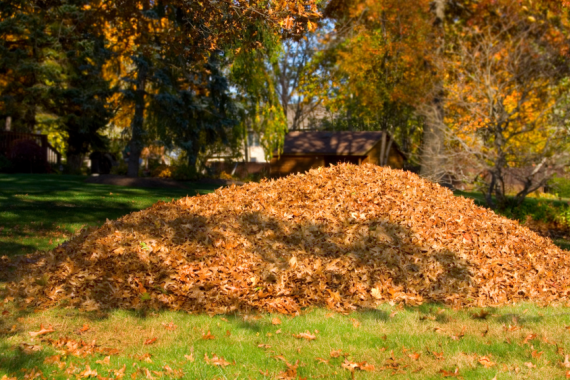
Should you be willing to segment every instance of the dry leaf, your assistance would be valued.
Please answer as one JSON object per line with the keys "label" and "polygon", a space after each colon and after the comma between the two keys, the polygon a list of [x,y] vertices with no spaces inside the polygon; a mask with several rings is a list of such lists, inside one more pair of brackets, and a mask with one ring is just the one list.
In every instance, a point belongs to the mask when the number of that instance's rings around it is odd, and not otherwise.
{"label": "dry leaf", "polygon": [[214,366],[218,366],[225,367],[232,364],[224,359],[223,357],[219,357],[215,354],[212,354],[212,358],[210,359],[206,353],[204,357],[204,358],[207,363]]}
{"label": "dry leaf", "polygon": [[[36,308],[48,307],[70,299],[81,309],[138,309],[148,297],[166,308],[213,314],[227,313],[229,305],[238,305],[236,312],[264,312],[294,315],[311,306],[324,305],[337,312],[347,312],[363,304],[374,304],[381,300],[400,305],[417,305],[428,302],[481,307],[527,301],[551,302],[567,298],[570,276],[567,253],[515,221],[509,220],[411,172],[366,164],[360,166],[341,164],[279,179],[219,189],[211,194],[158,203],[144,210],[84,231],[36,260],[19,263],[14,274],[19,280],[11,286],[11,291]],[[458,257],[451,263],[433,261],[440,252],[451,252]],[[36,280],[46,273],[51,273],[42,291],[37,292]],[[442,281],[439,270],[453,270],[453,281]],[[117,289],[115,294],[93,300],[92,294],[108,294],[108,289]],[[171,275],[150,278],[148,273],[167,273]],[[183,248],[176,237],[188,237]],[[279,273],[279,286],[275,286],[275,271]],[[333,245],[338,254],[327,255]],[[260,260],[260,251],[270,259]],[[507,329],[519,329],[517,323]],[[397,308],[389,314],[394,318]]]}
{"label": "dry leaf", "polygon": [[201,339],[206,340],[214,340],[215,338],[215,336],[211,334],[210,330],[207,330],[209,331],[205,334],[203,334]]}
{"label": "dry leaf", "polygon": [[152,338],[145,340],[143,344],[145,345],[149,345],[154,344],[157,340],[156,336],[155,338]]}
{"label": "dry leaf", "polygon": [[421,355],[420,353],[415,353],[411,354],[408,354],[408,358],[409,357],[413,360],[417,361]]}
{"label": "dry leaf", "polygon": [[103,360],[97,360],[96,363],[98,364],[105,365],[109,365],[110,363],[110,356],[106,356]]}
{"label": "dry leaf", "polygon": [[190,355],[184,355],[185,359],[191,362],[194,362],[195,358],[194,359],[193,353],[188,354]]}
{"label": "dry leaf", "polygon": [[536,368],[536,364],[535,366],[534,364],[530,362],[526,362],[523,364],[529,368],[529,369]]}
{"label": "dry leaf", "polygon": [[544,351],[538,352],[535,350],[533,350],[531,354],[532,358],[536,358],[538,359],[542,356],[543,352]]}
{"label": "dry leaf", "polygon": [[79,375],[84,378],[97,377],[98,375],[96,370],[91,370],[90,366],[88,365],[87,364],[85,370],[80,373]]}
{"label": "dry leaf", "polygon": [[272,322],[273,325],[280,325],[282,323],[280,319],[275,317],[276,318],[273,318],[271,322]]}
{"label": "dry leaf", "polygon": [[40,326],[40,330],[36,332],[29,332],[29,335],[33,337],[39,336],[50,333],[55,332],[55,330],[52,325],[48,325],[47,327],[44,327],[42,323]]}
{"label": "dry leaf", "polygon": [[162,323],[162,326],[167,330],[173,331],[176,330],[177,326],[172,322],[167,323]]}
{"label": "dry leaf", "polygon": [[457,367],[454,372],[449,372],[445,370],[440,370],[440,374],[441,373],[443,377],[455,377],[459,378],[462,377],[459,373],[459,371]]}
{"label": "dry leaf", "polygon": [[486,368],[489,368],[496,365],[496,363],[492,362],[490,358],[486,356],[481,356],[480,358],[479,356],[478,362]]}
{"label": "dry leaf", "polygon": [[341,356],[342,354],[342,350],[340,349],[336,350],[332,350],[330,353],[330,357],[333,358],[337,358]]}
{"label": "dry leaf", "polygon": [[292,334],[292,336],[298,339],[305,339],[310,341],[316,339],[316,336],[311,334],[309,331],[304,332],[306,333]]}

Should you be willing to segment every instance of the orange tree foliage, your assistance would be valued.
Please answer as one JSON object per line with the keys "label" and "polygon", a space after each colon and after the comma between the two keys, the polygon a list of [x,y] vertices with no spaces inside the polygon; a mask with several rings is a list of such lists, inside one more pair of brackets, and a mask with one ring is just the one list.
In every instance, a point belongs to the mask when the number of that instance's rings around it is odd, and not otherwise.
{"label": "orange tree foliage", "polygon": [[515,221],[504,218],[412,173],[371,165],[358,166],[343,164],[277,180],[221,189],[211,194],[164,203],[81,232],[71,240],[34,258],[23,259],[17,268],[21,281],[7,285],[11,295],[39,306],[69,304],[89,310],[112,308],[164,308],[197,312],[224,313],[254,309],[293,314],[314,304],[344,311],[390,301],[416,305],[430,300],[453,305],[499,305],[528,300],[548,302],[569,299],[570,275],[567,253]]}
{"label": "orange tree foliage", "polygon": [[[527,194],[546,184],[554,169],[567,164],[568,132],[564,120],[568,110],[568,40],[565,34],[569,27],[568,18],[548,2],[525,2],[502,0],[492,2],[482,1],[472,6],[470,19],[464,23],[451,26],[446,56],[442,57],[441,64],[446,74],[446,122],[454,157],[450,165],[470,166],[472,172],[464,173],[471,176],[484,173],[489,177],[483,186],[489,205],[495,205],[492,196],[497,197],[498,207],[506,207],[507,176],[513,177],[522,185],[517,195],[519,204]],[[451,169],[457,176],[462,169]]]}

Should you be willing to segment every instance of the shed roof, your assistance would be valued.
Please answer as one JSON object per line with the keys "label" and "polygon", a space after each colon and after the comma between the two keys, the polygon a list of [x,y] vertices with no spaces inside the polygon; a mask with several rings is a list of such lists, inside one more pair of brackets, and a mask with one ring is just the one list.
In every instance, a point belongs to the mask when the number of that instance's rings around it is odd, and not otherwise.
{"label": "shed roof", "polygon": [[325,131],[311,132],[295,131],[287,134],[285,138],[282,155],[305,155],[307,154],[360,156],[366,155],[382,138],[383,132],[379,131],[369,132],[352,132],[348,131],[336,132],[323,132]]}

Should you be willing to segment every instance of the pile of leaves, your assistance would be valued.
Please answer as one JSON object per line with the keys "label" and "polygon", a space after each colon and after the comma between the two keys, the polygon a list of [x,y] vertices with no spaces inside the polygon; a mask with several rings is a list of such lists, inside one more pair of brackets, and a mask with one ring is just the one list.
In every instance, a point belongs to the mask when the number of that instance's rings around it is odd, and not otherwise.
{"label": "pile of leaves", "polygon": [[320,305],[342,311],[374,306],[381,302],[404,302],[413,306],[430,300],[457,306],[491,306],[526,300],[549,302],[568,299],[570,295],[570,277],[568,253],[515,221],[504,218],[412,173],[370,165],[356,166],[343,164],[281,179],[222,189],[208,195],[185,198],[168,203],[160,202],[148,209],[105,223],[102,227],[83,231],[70,241],[19,268],[20,281],[9,284],[10,293],[38,306],[66,304],[89,310],[116,308],[160,308],[212,313],[257,310],[294,314],[306,307]]}

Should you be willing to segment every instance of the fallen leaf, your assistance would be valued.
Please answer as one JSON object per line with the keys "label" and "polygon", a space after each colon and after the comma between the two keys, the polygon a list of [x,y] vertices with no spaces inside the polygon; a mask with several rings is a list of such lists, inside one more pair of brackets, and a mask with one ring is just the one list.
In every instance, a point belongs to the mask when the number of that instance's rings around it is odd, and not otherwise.
{"label": "fallen leaf", "polygon": [[332,350],[330,353],[330,357],[333,358],[337,358],[341,356],[342,354],[342,350],[340,349],[336,350]]}
{"label": "fallen leaf", "polygon": [[195,358],[194,359],[193,353],[188,354],[190,355],[184,355],[185,359],[191,362],[194,362]]}
{"label": "fallen leaf", "polygon": [[162,323],[162,326],[167,330],[173,331],[177,329],[177,326],[172,322],[168,322],[170,323]]}
{"label": "fallen leaf", "polygon": [[535,358],[539,359],[542,356],[543,352],[544,351],[538,352],[535,350],[533,350],[531,354],[532,357]]}
{"label": "fallen leaf", "polygon": [[443,377],[455,377],[459,378],[462,377],[459,373],[459,371],[457,367],[454,372],[450,372],[442,369],[440,372],[441,373]]}
{"label": "fallen leaf", "polygon": [[409,357],[413,360],[417,361],[421,355],[420,353],[415,353],[411,354],[408,354],[408,358]]}
{"label": "fallen leaf", "polygon": [[156,336],[155,338],[152,338],[145,340],[143,344],[145,345],[149,345],[154,344],[157,340]]}
{"label": "fallen leaf", "polygon": [[55,332],[55,330],[52,325],[48,325],[47,327],[44,327],[42,323],[40,326],[40,330],[35,332],[29,332],[29,335],[33,337],[39,336],[50,333]]}
{"label": "fallen leaf", "polygon": [[83,324],[83,327],[78,330],[78,331],[80,334],[86,332],[90,329],[90,326],[87,324]]}
{"label": "fallen leaf", "polygon": [[205,361],[210,365],[217,366],[225,367],[232,364],[226,360],[222,357],[218,357],[216,354],[212,354],[212,358],[210,359],[206,353],[204,356]]}
{"label": "fallen leaf", "polygon": [[95,377],[99,376],[98,375],[96,370],[91,370],[90,366],[88,365],[87,364],[85,370],[80,373],[79,375],[84,378]]}
{"label": "fallen leaf", "polygon": [[206,340],[214,340],[215,338],[215,336],[211,334],[210,330],[207,330],[209,331],[205,334],[203,334],[201,339]]}
{"label": "fallen leaf", "polygon": [[536,364],[535,366],[534,364],[530,362],[526,362],[523,364],[529,368],[529,369],[536,368]]}
{"label": "fallen leaf", "polygon": [[489,368],[496,365],[496,363],[492,362],[490,358],[486,356],[481,356],[480,358],[479,356],[478,362],[486,368]]}
{"label": "fallen leaf", "polygon": [[110,356],[106,356],[103,360],[97,360],[96,363],[98,364],[105,365],[109,365],[110,363]]}
{"label": "fallen leaf", "polygon": [[273,318],[271,322],[272,322],[273,325],[280,325],[282,323],[280,319],[275,317],[276,318]]}
{"label": "fallen leaf", "polygon": [[309,333],[311,332],[307,331],[304,333],[296,334],[292,334],[292,336],[298,339],[305,339],[310,341],[316,339],[316,336]]}
{"label": "fallen leaf", "polygon": [[323,359],[325,358],[317,357],[314,359],[319,362],[321,364],[329,364],[329,360]]}

